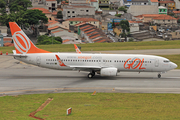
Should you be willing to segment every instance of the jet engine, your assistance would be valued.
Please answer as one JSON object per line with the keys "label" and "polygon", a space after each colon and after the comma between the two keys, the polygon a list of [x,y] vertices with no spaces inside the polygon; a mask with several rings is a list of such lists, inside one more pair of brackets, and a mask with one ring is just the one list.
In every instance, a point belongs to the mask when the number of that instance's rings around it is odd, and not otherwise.
{"label": "jet engine", "polygon": [[100,75],[103,76],[117,76],[117,68],[102,68],[100,71]]}

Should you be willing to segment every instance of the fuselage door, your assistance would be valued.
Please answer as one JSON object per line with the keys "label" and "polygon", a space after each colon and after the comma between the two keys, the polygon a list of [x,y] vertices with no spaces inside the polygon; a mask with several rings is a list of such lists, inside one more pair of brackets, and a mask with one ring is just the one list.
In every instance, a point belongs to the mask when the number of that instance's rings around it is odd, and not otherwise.
{"label": "fuselage door", "polygon": [[39,56],[36,57],[36,62],[38,66],[41,64],[41,57]]}
{"label": "fuselage door", "polygon": [[155,67],[159,67],[159,59],[155,59],[155,64],[154,62],[155,66]]}

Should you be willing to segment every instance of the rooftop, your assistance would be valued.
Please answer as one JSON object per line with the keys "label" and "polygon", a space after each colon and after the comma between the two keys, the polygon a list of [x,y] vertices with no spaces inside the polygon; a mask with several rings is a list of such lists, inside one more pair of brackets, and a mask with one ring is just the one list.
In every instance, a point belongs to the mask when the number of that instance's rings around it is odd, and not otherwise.
{"label": "rooftop", "polygon": [[69,18],[71,19],[66,19],[66,21],[81,21],[85,22],[94,21],[99,21],[99,20],[92,18]]}
{"label": "rooftop", "polygon": [[55,0],[45,0],[48,1],[57,1]]}
{"label": "rooftop", "polygon": [[175,14],[180,13],[180,11],[173,11],[173,13],[177,13]]}
{"label": "rooftop", "polygon": [[51,30],[59,28],[59,26],[55,26],[55,27],[48,28],[48,30]]}
{"label": "rooftop", "polygon": [[176,3],[173,1],[159,1],[159,3]]}
{"label": "rooftop", "polygon": [[45,24],[45,26],[48,26],[58,23],[58,21],[50,20],[48,20],[48,24]]}
{"label": "rooftop", "polygon": [[33,10],[37,9],[41,11],[45,14],[51,14],[51,12],[48,12],[50,11],[44,8],[32,8],[32,10]]}
{"label": "rooftop", "polygon": [[158,2],[158,0],[151,0],[151,2]]}

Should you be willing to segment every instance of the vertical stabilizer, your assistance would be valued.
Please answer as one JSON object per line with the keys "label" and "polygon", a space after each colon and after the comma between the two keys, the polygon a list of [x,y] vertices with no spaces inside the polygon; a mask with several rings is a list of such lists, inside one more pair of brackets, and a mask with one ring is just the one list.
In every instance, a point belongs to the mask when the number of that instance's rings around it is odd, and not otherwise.
{"label": "vertical stabilizer", "polygon": [[75,43],[74,45],[76,52],[77,53],[81,54],[81,52]]}
{"label": "vertical stabilizer", "polygon": [[9,22],[10,30],[11,30],[12,38],[14,42],[14,44],[16,51],[17,54],[21,54],[36,53],[50,53],[50,52],[37,48],[31,41],[27,36],[15,22]]}

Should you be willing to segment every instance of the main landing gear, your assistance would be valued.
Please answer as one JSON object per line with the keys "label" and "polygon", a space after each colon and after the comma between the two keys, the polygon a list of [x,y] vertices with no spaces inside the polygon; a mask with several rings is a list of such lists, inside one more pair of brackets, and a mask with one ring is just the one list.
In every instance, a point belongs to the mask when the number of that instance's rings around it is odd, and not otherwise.
{"label": "main landing gear", "polygon": [[95,72],[93,71],[90,73],[89,73],[87,77],[89,78],[93,78],[95,76]]}
{"label": "main landing gear", "polygon": [[158,78],[161,78],[161,74],[158,74]]}

